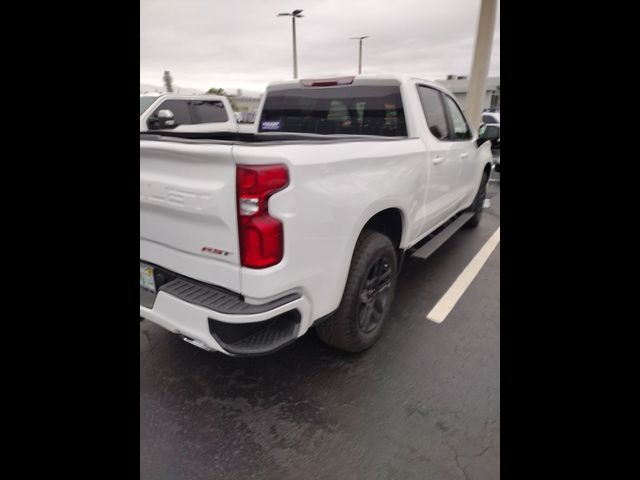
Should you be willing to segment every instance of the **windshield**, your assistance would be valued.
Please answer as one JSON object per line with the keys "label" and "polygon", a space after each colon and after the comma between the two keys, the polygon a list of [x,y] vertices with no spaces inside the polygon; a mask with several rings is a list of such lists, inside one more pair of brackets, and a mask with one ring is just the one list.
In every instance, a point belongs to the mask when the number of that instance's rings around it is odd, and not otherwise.
{"label": "windshield", "polygon": [[147,109],[157,98],[158,97],[142,96],[140,98],[140,115],[142,115]]}
{"label": "windshield", "polygon": [[402,101],[399,86],[349,86],[347,87],[315,88],[295,88],[268,92],[259,125],[259,132],[290,132],[299,133],[357,135],[407,136]]}

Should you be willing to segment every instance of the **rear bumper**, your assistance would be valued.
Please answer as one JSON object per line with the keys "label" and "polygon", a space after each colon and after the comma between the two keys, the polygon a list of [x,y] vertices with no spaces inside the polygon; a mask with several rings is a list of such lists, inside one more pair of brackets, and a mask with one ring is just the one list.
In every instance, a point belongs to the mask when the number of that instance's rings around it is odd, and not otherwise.
{"label": "rear bumper", "polygon": [[182,277],[178,277],[160,286],[157,295],[142,289],[140,291],[140,316],[151,321],[168,330],[183,337],[186,341],[206,350],[216,351],[235,356],[263,355],[271,353],[287,345],[306,333],[311,323],[311,304],[307,297],[298,293],[290,293],[260,305],[246,303],[240,295]]}

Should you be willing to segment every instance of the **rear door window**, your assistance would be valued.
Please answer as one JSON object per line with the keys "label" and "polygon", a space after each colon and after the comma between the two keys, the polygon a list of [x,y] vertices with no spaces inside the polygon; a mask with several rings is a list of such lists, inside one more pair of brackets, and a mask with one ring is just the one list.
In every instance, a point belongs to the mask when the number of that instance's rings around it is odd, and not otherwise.
{"label": "rear door window", "polygon": [[440,92],[436,89],[424,86],[419,86],[418,91],[429,131],[439,140],[447,140],[449,136],[449,129],[446,115]]}
{"label": "rear door window", "polygon": [[455,101],[448,95],[444,95],[445,102],[451,119],[453,130],[450,134],[450,139],[455,141],[462,140],[467,140],[471,139],[471,132],[469,127],[462,112]]}

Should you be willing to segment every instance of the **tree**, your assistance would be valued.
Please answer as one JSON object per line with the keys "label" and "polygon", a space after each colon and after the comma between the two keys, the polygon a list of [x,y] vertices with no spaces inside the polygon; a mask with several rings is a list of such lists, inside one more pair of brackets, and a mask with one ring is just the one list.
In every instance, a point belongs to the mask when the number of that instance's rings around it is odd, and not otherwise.
{"label": "tree", "polygon": [[173,89],[172,84],[173,80],[171,76],[170,71],[165,71],[163,76],[163,80],[165,85],[166,90],[168,93],[172,93]]}
{"label": "tree", "polygon": [[234,104],[233,97],[229,94],[222,88],[211,88],[205,93],[210,94],[218,95],[222,95],[226,96],[230,103],[233,110],[235,111],[236,109],[236,105]]}

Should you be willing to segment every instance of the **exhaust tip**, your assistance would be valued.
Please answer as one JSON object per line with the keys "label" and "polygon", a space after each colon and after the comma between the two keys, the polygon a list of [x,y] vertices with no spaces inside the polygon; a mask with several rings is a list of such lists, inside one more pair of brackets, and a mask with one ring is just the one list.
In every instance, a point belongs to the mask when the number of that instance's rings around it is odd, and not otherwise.
{"label": "exhaust tip", "polygon": [[199,341],[183,335],[181,335],[182,340],[190,344],[200,348],[206,351],[211,351],[211,348]]}

